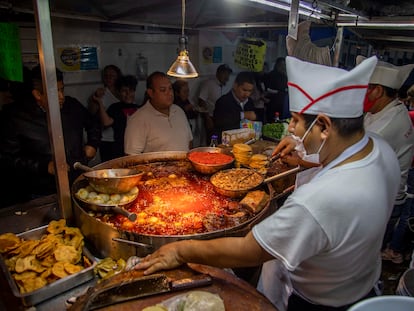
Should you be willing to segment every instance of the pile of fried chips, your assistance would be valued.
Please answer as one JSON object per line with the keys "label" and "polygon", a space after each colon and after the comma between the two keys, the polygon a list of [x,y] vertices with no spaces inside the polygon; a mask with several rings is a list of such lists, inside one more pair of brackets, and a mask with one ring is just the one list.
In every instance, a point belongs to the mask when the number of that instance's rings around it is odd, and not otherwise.
{"label": "pile of fried chips", "polygon": [[7,233],[0,235],[0,253],[4,257],[6,265],[17,284],[21,294],[28,293],[45,286],[57,280],[78,272],[91,265],[90,261],[87,257],[82,255],[82,251],[84,243],[83,236],[78,228],[68,227],[67,228],[65,218],[58,221],[51,221],[46,229],[47,233],[38,240],[25,240],[12,233]]}
{"label": "pile of fried chips", "polygon": [[252,148],[250,145],[248,145],[240,143],[241,144],[234,144],[232,150],[232,152],[235,158],[236,162],[236,167],[240,167],[240,164],[247,166],[249,165],[252,154],[253,153]]}

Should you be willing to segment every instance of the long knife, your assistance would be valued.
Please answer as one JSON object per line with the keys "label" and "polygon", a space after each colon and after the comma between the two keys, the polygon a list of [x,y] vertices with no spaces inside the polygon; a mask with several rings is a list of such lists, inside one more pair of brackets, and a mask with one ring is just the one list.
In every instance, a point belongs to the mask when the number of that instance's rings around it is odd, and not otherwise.
{"label": "long knife", "polygon": [[115,284],[95,292],[89,297],[88,301],[84,306],[82,311],[93,310],[123,302],[136,299],[163,293],[188,289],[198,287],[206,286],[212,284],[212,278],[205,274],[196,275],[191,277],[172,281],[169,281],[167,276],[163,274],[152,274],[154,275],[144,276],[136,279],[128,280],[119,284]]}

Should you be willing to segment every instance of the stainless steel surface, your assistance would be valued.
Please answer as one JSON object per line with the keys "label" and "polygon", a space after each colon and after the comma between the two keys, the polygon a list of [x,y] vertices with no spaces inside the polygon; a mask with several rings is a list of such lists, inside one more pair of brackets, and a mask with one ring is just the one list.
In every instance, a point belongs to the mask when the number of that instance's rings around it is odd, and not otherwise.
{"label": "stainless steel surface", "polygon": [[232,161],[228,163],[224,164],[203,164],[193,161],[189,158],[188,157],[192,152],[204,152],[219,153],[228,154],[228,153],[225,149],[216,147],[199,147],[197,148],[191,149],[188,153],[187,157],[195,170],[203,174],[208,174],[206,175],[213,174],[220,170],[231,167],[234,162],[234,156]]}
{"label": "stainless steel surface", "polygon": [[101,169],[96,170],[82,164],[78,162],[74,163],[74,168],[83,170],[88,172],[82,174],[88,180],[90,184],[97,192],[109,194],[120,193],[124,193],[128,192],[137,185],[143,174],[141,171],[134,169],[121,168]]}
{"label": "stainless steel surface", "polygon": [[[199,234],[183,235],[156,235],[138,234],[126,231],[118,230],[92,216],[74,200],[74,212],[76,221],[78,226],[85,237],[93,246],[93,252],[97,257],[127,258],[134,255],[141,257],[151,253],[163,245],[174,241],[186,239],[208,239],[226,236],[243,236],[250,230],[252,226],[268,215],[277,206],[276,202],[269,202],[261,212],[255,215],[247,221],[237,226],[228,229]],[[131,167],[135,165],[161,161],[186,160],[187,152],[157,152],[124,157],[103,163],[95,168],[116,167]],[[136,244],[122,242],[118,239],[136,242]],[[268,188],[269,194],[274,193],[270,185]],[[150,244],[153,248],[146,247]]]}
{"label": "stainless steel surface", "polygon": [[[0,257],[0,263],[1,267],[14,296],[20,299],[23,305],[30,306],[37,304],[41,302],[88,281],[94,278],[94,268],[96,264],[96,261],[92,254],[85,248],[83,250],[83,254],[89,258],[92,263],[92,266],[86,268],[79,272],[56,281],[30,293],[21,294],[14,279],[13,278],[4,261],[3,257]],[[27,240],[40,239],[46,232],[47,225],[37,228],[18,234],[18,236]]]}
{"label": "stainless steel surface", "polygon": [[299,19],[299,0],[292,0],[289,14],[288,27],[288,36],[289,36],[294,39],[297,40],[298,25]]}
{"label": "stainless steel surface", "polygon": [[[131,221],[135,221],[137,219],[137,215],[126,210],[125,208],[136,199],[137,195],[132,199],[127,202],[120,203],[116,205],[114,204],[100,204],[87,201],[80,198],[75,195],[76,199],[80,201],[82,205],[91,210],[97,212],[105,213],[110,212],[120,214],[126,217]],[[79,189],[86,187],[90,183],[86,180],[76,180],[72,186],[72,190],[74,194],[78,192]]]}

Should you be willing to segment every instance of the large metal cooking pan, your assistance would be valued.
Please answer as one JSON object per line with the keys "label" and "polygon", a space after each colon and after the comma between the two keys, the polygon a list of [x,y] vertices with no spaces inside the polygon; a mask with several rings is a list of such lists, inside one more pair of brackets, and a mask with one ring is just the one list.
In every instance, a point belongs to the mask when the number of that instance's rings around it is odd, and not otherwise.
{"label": "large metal cooking pan", "polygon": [[[221,173],[225,172],[229,172],[237,170],[244,170],[248,174],[247,176],[255,175],[257,182],[256,184],[252,185],[248,188],[238,188],[236,187],[231,189],[227,189],[219,186],[212,182],[213,185],[216,192],[231,198],[240,198],[246,195],[247,193],[264,185],[277,180],[297,173],[301,168],[298,166],[286,171],[267,178],[265,179],[262,174],[259,173],[252,169],[244,168],[234,169],[230,169],[222,171]],[[214,179],[220,172],[217,172],[212,176],[210,180]],[[240,182],[240,180],[237,181]]]}
{"label": "large metal cooking pan", "polygon": [[135,187],[142,177],[143,172],[135,169],[122,168],[114,169],[116,168],[107,169],[103,169],[95,170],[78,162],[74,163],[74,169],[80,169],[87,172],[82,174],[89,182],[90,184],[97,192],[109,194],[120,193],[125,193],[130,191],[134,187]]}
{"label": "large metal cooking pan", "polygon": [[113,213],[120,214],[126,217],[131,221],[135,221],[137,219],[137,215],[126,210],[125,208],[129,205],[136,199],[137,195],[132,199],[128,201],[117,204],[105,204],[95,203],[84,200],[80,198],[75,195],[78,191],[79,189],[84,188],[88,185],[88,181],[84,179],[75,181],[72,187],[76,199],[80,201],[82,205],[91,210],[98,213]]}
{"label": "large metal cooking pan", "polygon": [[[163,245],[174,241],[188,239],[208,239],[226,236],[243,236],[248,233],[255,224],[276,210],[277,206],[276,201],[269,201],[267,205],[256,215],[240,225],[230,228],[207,233],[184,235],[159,235],[139,234],[132,232],[116,229],[110,225],[90,215],[81,205],[77,200],[74,200],[74,213],[76,222],[88,243],[88,247],[97,257],[127,258],[133,255],[141,257],[151,253]],[[186,157],[187,153],[178,151],[170,151],[166,152],[155,152],[123,157],[112,160],[98,165],[94,168],[100,169],[111,167],[115,168],[130,167],[154,162],[167,161],[187,161]],[[273,190],[271,186],[266,185],[265,190],[272,196]]]}

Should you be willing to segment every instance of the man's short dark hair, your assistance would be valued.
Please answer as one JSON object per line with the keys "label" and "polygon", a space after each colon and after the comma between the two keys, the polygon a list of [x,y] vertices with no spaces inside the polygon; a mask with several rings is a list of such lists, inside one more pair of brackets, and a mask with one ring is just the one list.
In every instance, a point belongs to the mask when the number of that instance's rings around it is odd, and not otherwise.
{"label": "man's short dark hair", "polygon": [[238,73],[235,79],[235,84],[236,82],[239,86],[240,85],[244,83],[255,84],[255,80],[254,73],[252,72],[245,71],[243,72]]}
{"label": "man's short dark hair", "polygon": [[146,81],[146,88],[148,89],[152,89],[153,87],[153,82],[155,78],[160,77],[166,77],[168,78],[167,74],[163,73],[165,72],[156,71],[152,73],[151,73],[148,77]]}
{"label": "man's short dark hair", "polygon": [[223,64],[219,66],[218,67],[216,71],[216,73],[224,72],[228,72],[230,75],[233,71],[227,64]]}

